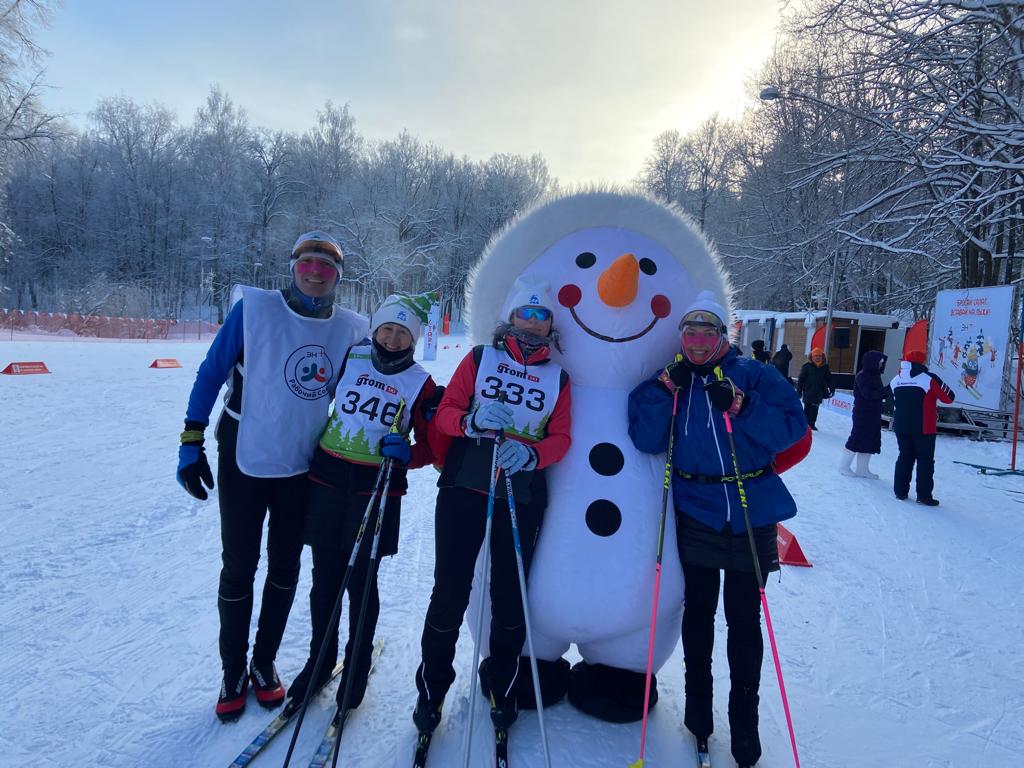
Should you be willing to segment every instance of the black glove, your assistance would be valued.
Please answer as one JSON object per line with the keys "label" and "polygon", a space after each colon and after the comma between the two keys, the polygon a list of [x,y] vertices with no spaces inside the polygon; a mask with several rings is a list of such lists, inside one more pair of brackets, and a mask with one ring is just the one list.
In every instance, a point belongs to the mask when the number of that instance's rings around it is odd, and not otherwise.
{"label": "black glove", "polygon": [[667,365],[659,376],[659,380],[664,387],[670,392],[688,386],[692,378],[690,367],[680,357]]}
{"label": "black glove", "polygon": [[421,404],[421,413],[425,421],[429,421],[433,418],[445,392],[445,385],[436,386],[434,393],[429,397],[424,400]]}
{"label": "black glove", "polygon": [[214,486],[213,476],[203,448],[204,442],[204,432],[206,424],[194,421],[185,421],[185,431],[180,434],[179,459],[176,475],[178,481],[187,492],[194,497],[201,500],[205,500],[209,497],[203,485],[212,490]]}
{"label": "black glove", "polygon": [[205,454],[202,441],[182,443],[179,448],[179,460],[177,472],[177,480],[190,495],[201,500],[206,500],[209,496],[203,485],[212,490],[215,486],[211,470]]}
{"label": "black glove", "polygon": [[711,381],[703,385],[703,389],[707,394],[712,406],[723,413],[728,412],[734,415],[738,415],[746,405],[746,399],[742,390],[735,386],[731,379],[725,378]]}

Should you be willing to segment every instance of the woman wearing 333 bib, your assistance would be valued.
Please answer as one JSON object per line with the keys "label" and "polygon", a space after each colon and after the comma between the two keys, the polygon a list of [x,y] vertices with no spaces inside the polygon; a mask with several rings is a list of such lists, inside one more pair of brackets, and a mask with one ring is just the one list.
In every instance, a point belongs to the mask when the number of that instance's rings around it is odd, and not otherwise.
{"label": "woman wearing 333 bib", "polygon": [[[365,510],[383,459],[390,458],[393,464],[377,557],[397,554],[401,498],[407,491],[406,471],[430,464],[432,457],[427,437],[427,421],[444,388],[436,388],[431,376],[412,358],[427,307],[411,296],[389,295],[372,317],[370,341],[353,347],[346,357],[336,392],[333,413],[311,461],[303,540],[313,548],[313,576],[310,598],[312,633],[309,659],[289,689],[292,707],[302,704],[322,644],[327,637],[328,648],[315,686],[325,683],[338,657],[338,628],[328,626]],[[349,598],[348,631],[343,678],[337,692],[340,707],[347,678],[352,675],[349,708],[358,707],[364,697],[371,661],[373,638],[380,608],[376,568],[371,567],[370,537],[365,535],[346,589]],[[352,658],[364,588],[369,590],[358,659]],[[366,530],[374,531],[380,507],[372,513]],[[407,433],[414,432],[415,443],[410,445]],[[398,429],[391,431],[397,415]]]}
{"label": "woman wearing 333 bib", "polygon": [[[434,584],[422,634],[422,662],[416,672],[418,699],[413,718],[419,731],[433,731],[440,721],[442,702],[455,677],[453,664],[457,639],[470,596],[476,559],[484,538],[495,436],[502,429],[506,437],[497,450],[497,464],[512,481],[524,566],[528,570],[547,500],[544,468],[562,459],[570,444],[570,386],[567,374],[550,357],[553,305],[545,283],[519,279],[506,302],[504,316],[510,320],[496,329],[493,345],[474,348],[459,365],[438,408],[432,431],[437,459],[443,462],[435,513],[435,563]],[[491,716],[496,726],[509,726],[519,714],[513,687],[521,671],[519,661],[526,633],[508,505],[503,483],[496,484],[491,547],[490,597],[491,601],[490,654],[481,666],[482,683],[491,696]]]}

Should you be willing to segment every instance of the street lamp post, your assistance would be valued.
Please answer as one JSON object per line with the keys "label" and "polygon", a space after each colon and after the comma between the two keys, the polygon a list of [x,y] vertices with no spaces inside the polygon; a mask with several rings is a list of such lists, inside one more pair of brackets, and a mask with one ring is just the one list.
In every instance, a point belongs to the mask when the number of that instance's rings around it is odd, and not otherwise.
{"label": "street lamp post", "polygon": [[[832,267],[828,293],[825,329],[825,338],[823,352],[827,363],[833,332],[831,327],[833,318],[838,260],[838,247],[833,247],[832,252]],[[795,98],[830,107],[827,103],[804,94],[787,90],[784,94],[781,89],[775,86],[766,86],[758,93],[761,101],[773,101],[785,98]],[[846,190],[848,179],[847,173],[848,165],[844,159],[842,198],[840,207],[845,211]]]}
{"label": "street lamp post", "polygon": [[[201,340],[202,324],[204,317],[204,311],[205,275],[205,261],[207,257],[207,253],[205,252],[200,255],[200,275],[199,292],[197,300],[198,304],[199,317],[197,325],[197,339]],[[201,239],[204,244],[204,250],[212,247],[213,242],[213,238],[208,236],[202,236]]]}

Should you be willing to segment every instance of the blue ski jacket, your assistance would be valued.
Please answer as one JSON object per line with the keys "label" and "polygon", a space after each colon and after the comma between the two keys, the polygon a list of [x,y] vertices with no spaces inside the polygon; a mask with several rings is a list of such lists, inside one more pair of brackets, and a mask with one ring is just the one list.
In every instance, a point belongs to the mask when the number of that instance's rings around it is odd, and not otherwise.
{"label": "blue ski jacket", "polygon": [[[679,388],[673,456],[672,490],[677,511],[721,532],[728,522],[736,534],[746,531],[737,482],[699,482],[681,477],[676,469],[705,479],[735,475],[724,415],[713,407],[702,386],[714,378],[714,373],[702,377],[691,371],[690,384]],[[802,406],[791,384],[773,367],[739,356],[732,347],[719,364],[722,370],[745,395],[746,405],[732,420],[739,469],[742,474],[772,466],[774,455],[798,442],[808,429]],[[667,452],[673,397],[655,376],[637,386],[630,395],[628,406],[629,435],[637,449],[650,454]],[[754,528],[785,520],[796,515],[796,504],[780,477],[771,470],[743,481],[751,523]]]}

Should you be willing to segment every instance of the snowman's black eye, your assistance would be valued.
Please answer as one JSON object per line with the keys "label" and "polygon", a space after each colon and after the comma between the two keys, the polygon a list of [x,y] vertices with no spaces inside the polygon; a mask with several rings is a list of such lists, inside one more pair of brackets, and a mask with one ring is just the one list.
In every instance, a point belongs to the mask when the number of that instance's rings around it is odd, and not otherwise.
{"label": "snowman's black eye", "polygon": [[657,271],[657,265],[650,258],[642,258],[639,262],[639,267],[642,272],[647,275],[654,275]]}
{"label": "snowman's black eye", "polygon": [[582,252],[576,258],[576,264],[581,268],[586,269],[592,267],[596,262],[596,255],[590,252]]}

